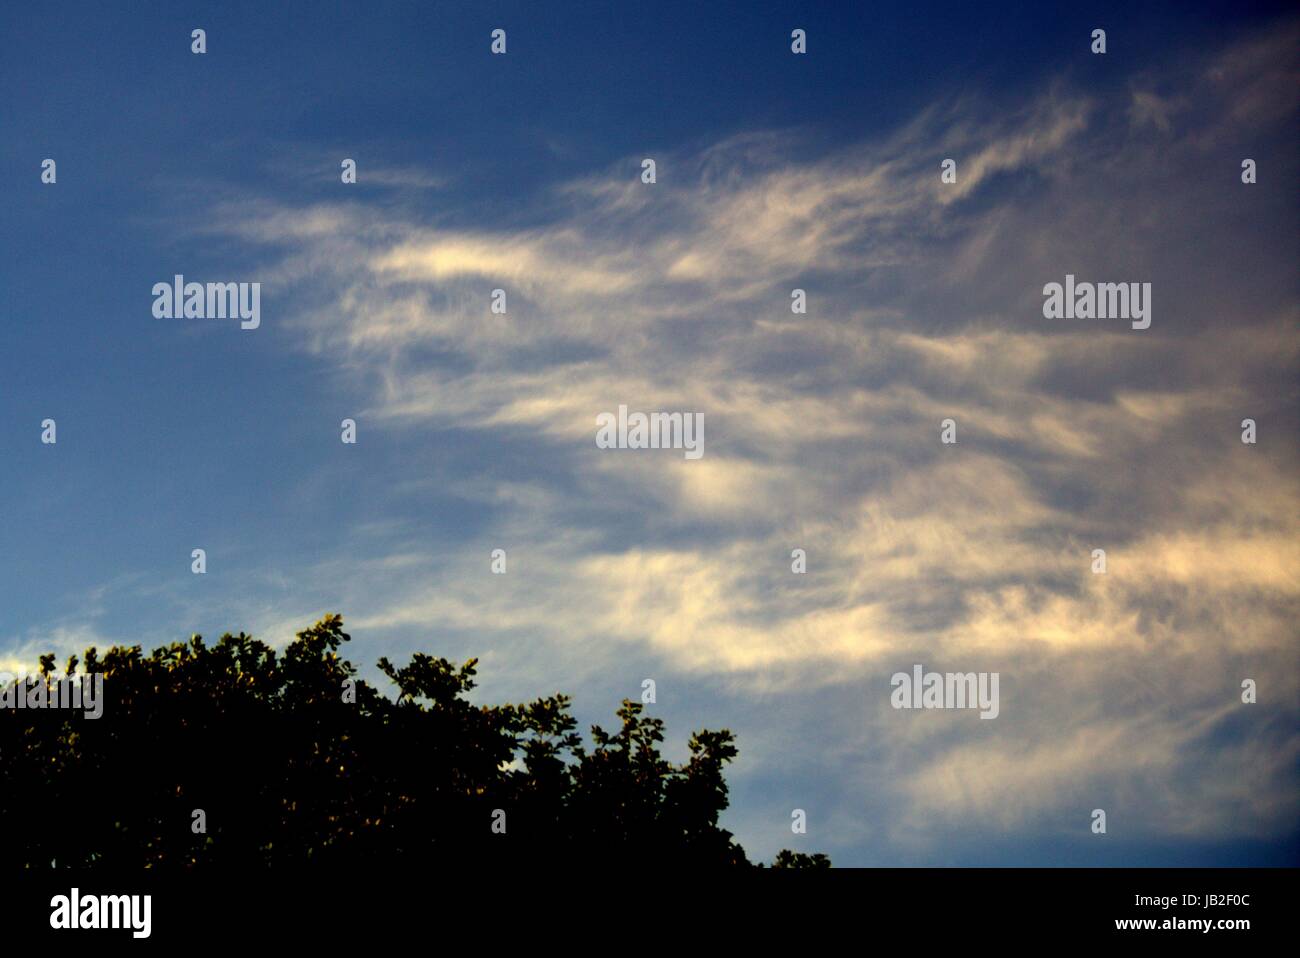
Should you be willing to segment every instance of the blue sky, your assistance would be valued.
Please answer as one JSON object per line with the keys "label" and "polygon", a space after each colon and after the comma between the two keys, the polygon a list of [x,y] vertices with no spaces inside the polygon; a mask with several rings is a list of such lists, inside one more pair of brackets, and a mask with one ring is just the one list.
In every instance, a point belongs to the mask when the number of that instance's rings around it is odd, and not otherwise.
{"label": "blue sky", "polygon": [[[582,722],[603,721],[650,676],[678,758],[691,728],[728,726],[740,736],[727,824],[755,858],[788,846],[829,852],[838,864],[1282,864],[1297,859],[1296,613],[1300,611],[1296,468],[1296,22],[1267,5],[1027,5],[669,4],[290,4],[221,3],[7,8],[0,15],[2,283],[0,293],[0,665],[30,667],[39,653],[248,630],[278,644],[328,610],[345,614],[356,664],[418,651],[481,660],[483,701],[572,692]],[[889,707],[889,676],[913,665],[1002,674],[1002,715],[896,712]],[[595,415],[619,406],[704,413],[706,456],[595,448]],[[1153,325],[1043,318],[1041,288],[1064,277],[1153,283]],[[150,287],[179,273],[198,281],[261,281],[262,325],[152,317]],[[1258,705],[1238,701],[1245,677],[1262,680]],[[959,444],[940,446],[938,422],[957,419]],[[1245,416],[1260,422],[1257,446],[1238,441]],[[808,550],[808,575],[790,573],[790,549]],[[808,835],[789,834],[792,808],[808,811]],[[340,419],[358,421],[358,444],[339,443]],[[1111,819],[1104,839],[1087,830],[1095,807]],[[508,574],[489,574],[491,549],[507,550]],[[493,28],[507,29],[508,54],[488,53]],[[1111,557],[1105,578],[1087,567],[1094,547]],[[808,290],[808,314],[790,314],[793,287]],[[358,160],[358,183],[339,183],[342,158]],[[793,28],[808,30],[808,54],[789,52]],[[942,158],[958,160],[957,184],[939,182]],[[1259,183],[1240,183],[1242,158],[1258,161]],[[510,295],[506,317],[488,311],[496,287]],[[57,445],[38,442],[44,418],[58,421]],[[1094,27],[1107,29],[1107,54],[1088,52]],[[642,158],[656,159],[658,183],[639,182]],[[209,572],[190,574],[190,550],[202,547]],[[207,30],[207,54],[189,52],[193,28]],[[56,185],[39,180],[45,157],[58,161]]]}

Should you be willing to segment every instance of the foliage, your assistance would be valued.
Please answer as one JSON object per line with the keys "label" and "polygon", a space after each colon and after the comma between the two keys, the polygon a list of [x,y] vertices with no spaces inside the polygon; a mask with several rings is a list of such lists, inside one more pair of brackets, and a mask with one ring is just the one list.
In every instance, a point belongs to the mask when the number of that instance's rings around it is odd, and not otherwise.
{"label": "foliage", "polygon": [[[337,614],[298,634],[282,654],[241,632],[208,647],[200,636],[143,655],[139,646],[85,651],[82,674],[104,674],[104,714],[96,720],[68,710],[0,709],[0,833],[6,836],[6,860],[21,867],[224,868],[382,864],[387,867],[425,867],[437,863],[529,866],[549,859],[571,863],[666,867],[749,865],[744,851],[717,822],[728,801],[722,767],[738,754],[730,731],[699,731],[689,740],[690,759],[678,767],[660,756],[664,723],[626,699],[617,714],[622,726],[615,734],[593,726],[590,747],[584,746],[565,694],[521,705],[475,706],[464,697],[475,686],[476,660],[457,665],[418,653],[401,669],[381,658],[377,666],[397,688],[391,700],[360,678],[338,649],[349,639]],[[825,857],[783,852],[773,867],[816,867],[829,864]],[[41,675],[54,679],[54,655],[41,657]],[[193,810],[204,810],[206,833],[195,833]],[[504,812],[505,834],[492,831],[496,810]],[[74,655],[64,673],[74,677],[79,663]]]}

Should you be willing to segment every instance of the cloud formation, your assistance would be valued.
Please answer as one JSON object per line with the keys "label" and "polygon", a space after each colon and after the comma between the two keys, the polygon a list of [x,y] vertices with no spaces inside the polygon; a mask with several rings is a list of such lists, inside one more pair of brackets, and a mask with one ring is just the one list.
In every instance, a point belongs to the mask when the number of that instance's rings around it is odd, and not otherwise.
{"label": "cloud formation", "polygon": [[[1239,159],[1254,154],[1272,183],[1293,182],[1294,27],[1153,66],[1121,90],[1080,92],[1065,81],[1020,104],[968,96],[932,107],[885,138],[821,152],[815,129],[750,132],[701,149],[657,152],[658,183],[640,182],[640,157],[556,186],[501,221],[469,229],[386,202],[291,206],[256,198],[221,203],[209,229],[262,252],[266,288],[300,347],[339,377],[363,425],[409,447],[411,473],[361,478],[378,511],[299,579],[337,584],[326,601],[387,649],[425,648],[431,621],[505,674],[504,688],[535,690],[539,677],[630,695],[618,663],[631,660],[733,701],[753,764],[792,770],[781,800],[803,807],[795,768],[833,784],[818,817],[886,861],[937,861],[926,829],[1063,834],[1086,829],[1091,808],[1105,806],[1127,838],[1283,835],[1294,824],[1297,693],[1294,623],[1300,610],[1296,413],[1295,207],[1263,204],[1238,179]],[[897,713],[888,708],[888,676],[917,662],[939,669],[1000,671],[1004,678],[1000,719]],[[619,406],[704,413],[705,457],[595,447],[595,416]],[[1154,323],[1044,320],[1041,287],[1066,276],[1154,284]],[[403,539],[401,514],[461,508],[483,519],[437,546]],[[441,183],[406,169],[385,177],[386,188]],[[1258,679],[1261,703],[1243,718],[1239,684]],[[488,574],[491,548],[511,556],[507,577]],[[1245,417],[1259,421],[1258,445],[1238,441]],[[790,573],[793,548],[807,550],[808,574]],[[507,291],[508,314],[489,312],[492,289]],[[791,313],[791,289],[807,290],[808,313]],[[956,420],[958,443],[940,444],[940,422]],[[957,183],[940,182],[940,161],[957,159]],[[1108,573],[1091,573],[1092,549],[1106,549]],[[852,797],[869,793],[871,810],[857,820]]]}

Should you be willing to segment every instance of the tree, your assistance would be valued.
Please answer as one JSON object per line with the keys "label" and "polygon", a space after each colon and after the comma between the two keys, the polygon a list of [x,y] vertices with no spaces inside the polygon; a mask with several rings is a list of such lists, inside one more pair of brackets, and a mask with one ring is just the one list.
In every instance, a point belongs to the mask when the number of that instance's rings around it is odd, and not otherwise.
{"label": "tree", "polygon": [[[65,677],[103,675],[105,707],[99,720],[65,709],[0,709],[0,834],[6,835],[6,860],[27,868],[76,867],[219,869],[377,864],[390,868],[451,864],[525,865],[545,860],[646,868],[746,866],[746,853],[717,822],[728,801],[722,768],[738,754],[730,731],[699,731],[689,740],[690,759],[679,767],[661,757],[664,724],[627,699],[617,713],[622,727],[615,734],[593,726],[589,749],[576,732],[568,695],[557,695],[520,705],[474,706],[464,696],[474,687],[477,659],[459,665],[417,652],[401,669],[381,658],[377,667],[397,688],[391,700],[360,678],[338,649],[349,639],[340,616],[331,614],[300,634],[281,654],[247,634],[225,635],[211,648],[198,636],[143,655],[140,647],[112,647],[101,659],[94,647],[67,662]],[[816,867],[829,861],[785,851],[773,867]],[[55,680],[53,655],[45,655],[36,682]]]}

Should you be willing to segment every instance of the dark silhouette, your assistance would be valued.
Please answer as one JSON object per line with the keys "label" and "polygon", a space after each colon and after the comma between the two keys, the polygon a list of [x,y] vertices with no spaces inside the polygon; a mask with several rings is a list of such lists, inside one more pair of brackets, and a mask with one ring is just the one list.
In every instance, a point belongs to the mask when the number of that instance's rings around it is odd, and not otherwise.
{"label": "dark silhouette", "polygon": [[[440,864],[525,866],[541,862],[657,868],[748,866],[746,853],[717,822],[728,801],[722,767],[738,753],[730,731],[700,731],[690,739],[690,760],[680,767],[662,759],[663,723],[625,699],[616,734],[592,727],[592,748],[584,747],[564,694],[525,704],[475,707],[462,696],[474,686],[476,659],[461,665],[418,653],[401,669],[382,658],[377,665],[398,689],[391,700],[360,679],[338,650],[349,638],[336,614],[303,631],[281,654],[241,632],[210,647],[199,637],[142,655],[140,647],[86,650],[82,673],[104,675],[104,713],[98,720],[64,709],[0,709],[0,826],[7,864],[31,868],[178,868],[195,870],[378,864],[390,868],[417,868]],[[772,867],[828,867],[827,857],[782,851]],[[55,679],[53,654],[40,658],[43,680]],[[64,674],[75,677],[79,659],[71,657]],[[204,812],[206,832],[198,830],[197,809]]]}

